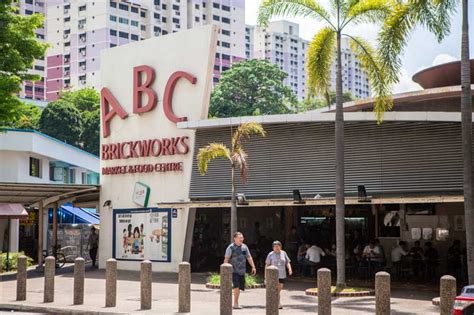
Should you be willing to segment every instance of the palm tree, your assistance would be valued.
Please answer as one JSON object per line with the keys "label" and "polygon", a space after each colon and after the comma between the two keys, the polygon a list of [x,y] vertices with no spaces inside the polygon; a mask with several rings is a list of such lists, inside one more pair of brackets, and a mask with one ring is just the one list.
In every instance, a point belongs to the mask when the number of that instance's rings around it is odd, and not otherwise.
{"label": "palm tree", "polygon": [[[401,67],[400,56],[407,43],[409,36],[418,24],[424,26],[437,36],[439,42],[450,32],[450,20],[458,1],[454,0],[415,1],[409,0],[398,4],[386,20],[379,36],[381,58],[383,63],[390,69],[389,74],[390,78],[396,78]],[[469,283],[474,283],[474,214],[472,164],[472,107],[470,73],[469,46],[468,5],[468,0],[462,0],[462,30],[461,53],[461,119],[463,158],[463,168],[464,180],[463,184],[464,196],[464,207],[466,231],[466,242]]]}
{"label": "palm tree", "polygon": [[227,148],[227,146],[221,143],[209,143],[205,148],[200,148],[197,157],[198,167],[201,175],[207,174],[208,165],[211,160],[218,158],[225,158],[229,160],[231,168],[231,183],[232,183],[230,231],[231,243],[233,239],[233,235],[238,229],[236,193],[235,180],[235,172],[236,168],[239,168],[242,182],[246,184],[248,173],[248,165],[247,154],[243,147],[243,141],[250,138],[251,135],[259,135],[265,138],[266,132],[261,124],[253,122],[249,122],[245,123],[242,123],[235,131],[232,136],[231,143],[231,149]]}
{"label": "palm tree", "polygon": [[392,8],[391,0],[331,0],[328,10],[315,0],[264,0],[259,9],[258,21],[260,25],[266,25],[273,16],[296,16],[313,18],[326,24],[312,39],[309,45],[307,56],[308,87],[310,94],[327,95],[330,87],[330,73],[332,62],[336,59],[336,107],[335,130],[336,164],[336,245],[337,267],[337,287],[345,287],[345,241],[344,170],[344,132],[341,41],[343,37],[347,38],[361,65],[368,75],[371,85],[377,97],[374,108],[377,117],[380,122],[384,111],[392,107],[392,100],[389,96],[391,88],[389,79],[386,75],[375,49],[366,41],[360,37],[347,34],[346,30],[352,26],[360,23],[369,22],[377,23],[384,20]]}

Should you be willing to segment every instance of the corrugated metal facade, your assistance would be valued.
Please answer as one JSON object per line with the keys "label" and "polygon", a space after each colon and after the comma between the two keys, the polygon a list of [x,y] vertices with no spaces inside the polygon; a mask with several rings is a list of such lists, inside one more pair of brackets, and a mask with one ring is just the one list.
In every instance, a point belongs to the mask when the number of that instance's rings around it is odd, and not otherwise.
{"label": "corrugated metal facade", "polygon": [[[353,194],[357,192],[357,185],[365,185],[369,194],[398,193],[439,192],[462,191],[462,161],[461,132],[459,123],[421,122],[386,122],[379,126],[374,122],[345,123],[345,163],[346,193]],[[291,195],[292,189],[299,189],[304,194],[320,194],[326,196],[333,196],[335,192],[335,171],[334,126],[330,123],[265,125],[268,136],[264,139],[256,136],[245,144],[249,157],[249,181],[243,186],[238,178],[238,192],[243,192],[248,197],[282,197]],[[196,159],[194,159],[190,196],[192,199],[203,198],[208,199],[228,197],[231,189],[229,162],[221,159],[210,162],[208,174],[202,177],[197,170]],[[200,148],[211,142],[222,142],[228,144],[231,132],[230,128],[218,128],[197,131],[196,148]]]}

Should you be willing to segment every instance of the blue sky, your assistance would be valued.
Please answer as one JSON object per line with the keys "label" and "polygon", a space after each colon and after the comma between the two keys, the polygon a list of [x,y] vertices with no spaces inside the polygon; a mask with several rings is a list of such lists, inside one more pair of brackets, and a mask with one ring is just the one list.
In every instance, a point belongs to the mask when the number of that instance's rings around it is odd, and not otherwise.
{"label": "blue sky", "polygon": [[[434,36],[422,28],[417,29],[412,35],[402,58],[403,62],[403,67],[400,79],[400,83],[394,88],[394,92],[398,93],[420,89],[418,85],[411,80],[411,76],[418,71],[427,67],[438,64],[459,59],[460,55],[461,31],[461,9],[459,4],[458,10],[452,18],[451,34],[440,43],[438,43]],[[300,36],[309,40],[320,28],[322,24],[309,19],[295,18],[284,18],[300,24]],[[371,25],[358,25],[349,30],[350,34],[361,36],[375,43],[378,27]],[[246,6],[246,24],[256,24],[257,11],[261,0],[245,0]],[[470,52],[471,58],[474,58],[474,6],[471,5],[469,14],[470,32]],[[319,1],[324,4],[327,0]],[[275,20],[279,20],[283,18],[275,18]]]}

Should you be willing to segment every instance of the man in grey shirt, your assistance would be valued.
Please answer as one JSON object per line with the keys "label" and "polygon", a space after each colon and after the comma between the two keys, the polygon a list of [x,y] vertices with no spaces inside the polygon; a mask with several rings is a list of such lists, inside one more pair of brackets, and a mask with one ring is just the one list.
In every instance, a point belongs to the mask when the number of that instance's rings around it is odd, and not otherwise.
{"label": "man in grey shirt", "polygon": [[[291,277],[292,271],[291,262],[286,252],[282,250],[282,244],[278,241],[273,241],[273,250],[268,255],[266,259],[266,267],[271,266],[275,266],[278,268],[279,278],[279,284],[278,288],[279,296],[283,288],[286,277],[287,276],[286,269],[288,269],[288,273]],[[281,303],[279,305],[279,309],[283,309]]]}
{"label": "man in grey shirt", "polygon": [[245,290],[245,281],[246,265],[246,261],[248,261],[252,268],[252,275],[256,275],[256,270],[255,265],[249,250],[247,246],[243,242],[244,238],[242,232],[236,232],[233,236],[235,241],[226,248],[225,254],[224,263],[230,263],[233,268],[233,272],[232,276],[234,296],[234,309],[241,309],[238,302],[240,290]]}

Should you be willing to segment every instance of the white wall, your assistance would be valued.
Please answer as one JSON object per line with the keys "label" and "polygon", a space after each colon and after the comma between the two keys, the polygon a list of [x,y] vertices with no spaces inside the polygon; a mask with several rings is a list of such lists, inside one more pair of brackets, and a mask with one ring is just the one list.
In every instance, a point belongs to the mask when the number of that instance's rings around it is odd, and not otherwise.
{"label": "white wall", "polygon": [[[171,74],[177,71],[187,71],[197,78],[196,84],[192,85],[184,79],[177,82],[173,99],[173,110],[178,117],[187,116],[189,120],[206,119],[212,78],[212,72],[216,45],[217,27],[206,26],[176,33],[168,36],[158,37],[122,46],[103,52],[101,58],[102,86],[108,88],[129,115],[126,119],[122,120],[117,115],[110,123],[110,136],[101,138],[101,144],[115,143],[135,140],[158,139],[166,137],[188,136],[190,148],[189,154],[183,155],[138,158],[122,160],[101,160],[101,167],[155,163],[183,162],[183,172],[101,175],[101,206],[106,200],[110,200],[114,209],[141,208],[132,201],[132,194],[135,183],[139,181],[149,186],[151,190],[149,207],[156,207],[159,202],[179,202],[188,200],[194,150],[194,130],[177,129],[176,124],[168,120],[163,113],[163,98],[164,88]],[[158,96],[158,104],[154,110],[143,114],[133,114],[132,106],[133,66],[146,65],[155,69],[156,77],[152,86]],[[153,263],[154,270],[167,271],[177,271],[178,264],[183,258],[189,209],[179,209],[177,218],[172,218],[171,263]],[[100,267],[104,269],[106,260],[112,256],[113,238],[113,210],[106,207],[101,209]],[[139,270],[139,261],[118,261],[118,269]]]}

